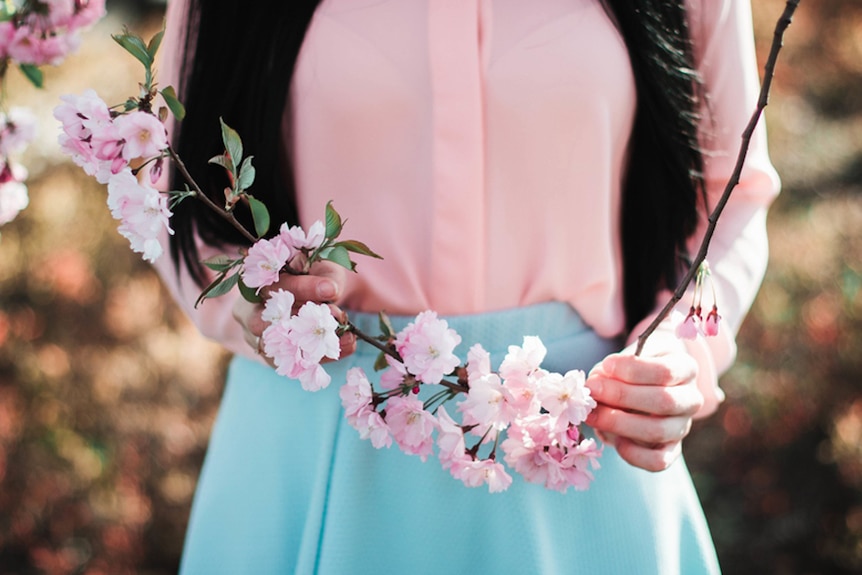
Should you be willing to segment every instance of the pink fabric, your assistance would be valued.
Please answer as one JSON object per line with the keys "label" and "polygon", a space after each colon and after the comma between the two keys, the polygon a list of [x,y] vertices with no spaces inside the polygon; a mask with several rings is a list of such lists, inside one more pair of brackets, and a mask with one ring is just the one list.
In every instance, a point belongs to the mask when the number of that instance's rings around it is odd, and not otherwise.
{"label": "pink fabric", "polygon": [[[635,105],[635,89],[623,41],[596,0],[324,0],[314,17],[301,52],[285,116],[297,179],[301,220],[305,226],[322,217],[327,200],[349,219],[344,235],[369,243],[385,260],[362,259],[340,304],[350,309],[412,315],[429,307],[442,314],[475,313],[553,300],[568,301],[598,333],[609,337],[623,331],[618,213],[621,182]],[[741,183],[720,224],[709,257],[716,281],[725,328],[720,337],[694,341],[688,346],[701,365],[701,383],[711,412],[722,397],[716,381],[735,356],[734,335],[757,290],[766,264],[765,210],[778,190],[778,179],[769,161],[762,127],[754,138]],[[709,92],[711,112],[701,131],[708,151],[706,173],[711,201],[718,197],[733,166],[739,138],[757,99],[758,82],[748,2],[741,0],[689,0],[697,58]],[[189,309],[198,291],[188,280],[178,285],[165,262],[158,264],[172,290],[205,334],[224,343],[230,350],[253,357],[230,315],[232,298],[208,301],[198,310]],[[179,27],[179,2],[174,2],[168,17],[169,33]]]}

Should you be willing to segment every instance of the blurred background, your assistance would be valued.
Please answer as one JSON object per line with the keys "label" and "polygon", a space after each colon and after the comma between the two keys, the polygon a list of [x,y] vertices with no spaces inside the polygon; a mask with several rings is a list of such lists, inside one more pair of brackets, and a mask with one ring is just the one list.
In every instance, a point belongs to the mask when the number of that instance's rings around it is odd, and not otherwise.
{"label": "blurred background", "polygon": [[[0,574],[168,574],[176,571],[192,495],[221,392],[226,356],[217,346],[202,339],[175,308],[152,271],[129,250],[105,207],[105,190],[59,154],[51,111],[61,94],[95,88],[107,102],[120,102],[135,89],[140,67],[108,37],[125,25],[148,38],[161,24],[162,4],[113,2],[107,19],[86,35],[81,50],[58,69],[46,69],[46,90],[36,91],[13,71],[8,85],[12,103],[32,107],[42,119],[39,138],[23,161],[30,171],[31,206],[2,230],[0,242]],[[722,381],[729,398],[714,417],[697,425],[686,445],[686,456],[701,495],[725,573],[833,574],[862,572],[862,34],[862,0],[804,0],[786,38],[767,115],[773,158],[785,185],[769,219],[772,253],[766,282],[740,336],[740,359]],[[753,4],[761,61],[767,52],[774,24],[785,3],[779,0],[759,0]]]}

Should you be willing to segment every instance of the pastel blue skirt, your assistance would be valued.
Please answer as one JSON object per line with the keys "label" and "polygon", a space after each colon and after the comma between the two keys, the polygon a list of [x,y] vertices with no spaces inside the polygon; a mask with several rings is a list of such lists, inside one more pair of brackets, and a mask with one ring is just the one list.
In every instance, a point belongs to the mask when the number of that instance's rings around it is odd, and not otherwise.
{"label": "pastel blue skirt", "polygon": [[[238,357],[231,362],[224,396],[194,500],[181,567],[182,574],[302,574],[348,575],[353,574],[682,574],[719,573],[717,559],[703,513],[683,460],[662,473],[652,473],[629,466],[607,446],[590,489],[562,494],[525,482],[513,472],[514,484],[504,493],[489,494],[486,487],[468,488],[441,469],[436,457],[424,462],[393,448],[377,450],[345,422],[337,390],[350,367],[362,366],[370,375],[377,351],[361,342],[357,353],[327,366],[334,383],[318,393],[303,392],[298,382],[285,379],[263,365]],[[462,337],[461,354],[478,341],[492,353],[492,365],[498,365],[510,344],[521,345],[523,335],[540,335],[549,352],[543,366],[551,370],[588,369],[618,346],[618,342],[598,337],[567,304],[550,303],[499,312],[445,318]],[[369,333],[378,333],[376,314],[351,314],[351,320]],[[392,318],[396,330],[404,327],[411,318]]]}

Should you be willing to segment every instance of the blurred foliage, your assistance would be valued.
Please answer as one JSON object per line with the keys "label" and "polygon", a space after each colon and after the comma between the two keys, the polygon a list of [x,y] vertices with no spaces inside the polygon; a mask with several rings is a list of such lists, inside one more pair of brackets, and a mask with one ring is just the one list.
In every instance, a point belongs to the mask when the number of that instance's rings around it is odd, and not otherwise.
{"label": "blurred foliage", "polygon": [[[95,88],[110,101],[122,101],[139,71],[108,38],[132,17],[115,12],[86,38],[81,53],[46,76],[47,91],[35,92],[13,78],[9,90],[44,118],[40,139],[25,160],[30,170],[31,207],[4,229],[0,249],[0,574],[168,574],[176,570],[192,494],[220,395],[226,355],[202,339],[171,303],[152,271],[129,251],[104,206],[105,190],[59,157],[50,113],[59,94]],[[858,0],[804,0],[786,39],[768,115],[773,158],[784,180],[784,190],[769,218],[773,254],[764,287],[740,335],[738,362],[722,381],[729,398],[715,416],[697,424],[686,445],[686,456],[699,490],[726,573],[862,573],[862,126],[862,3]],[[755,3],[755,23],[764,56],[783,1],[761,0]],[[148,36],[161,20],[157,10],[137,20],[136,30]]]}
{"label": "blurred foliage", "polygon": [[[862,192],[862,1],[803,0],[786,37],[767,114],[772,158],[783,180],[783,190],[769,217],[771,260],[764,285],[739,337],[739,354],[736,364],[721,382],[729,397],[716,415],[697,425],[685,449],[726,573],[830,574],[862,572]],[[758,49],[765,58],[776,18],[785,3],[778,0],[754,2]]]}

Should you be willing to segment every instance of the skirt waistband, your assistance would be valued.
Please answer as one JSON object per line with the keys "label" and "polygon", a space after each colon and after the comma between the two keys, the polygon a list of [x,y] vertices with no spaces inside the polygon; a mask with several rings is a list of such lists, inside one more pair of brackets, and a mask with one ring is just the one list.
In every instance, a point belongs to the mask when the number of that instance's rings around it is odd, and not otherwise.
{"label": "skirt waistband", "polygon": [[[441,316],[463,339],[456,352],[462,355],[475,343],[481,343],[484,348],[493,354],[505,353],[509,345],[522,345],[523,336],[539,336],[547,347],[558,341],[573,339],[607,343],[609,349],[617,345],[616,340],[602,337],[596,334],[569,304],[561,302],[547,302],[516,308],[473,314]],[[378,314],[360,312],[349,312],[351,322],[368,335],[380,334]],[[414,320],[416,316],[388,316],[396,333]],[[372,346],[359,343],[357,353],[365,355],[378,353]]]}

